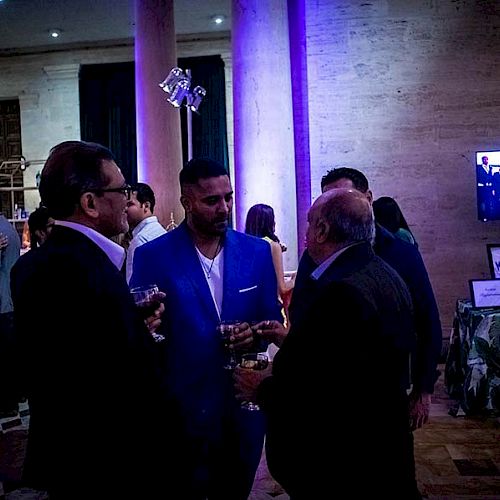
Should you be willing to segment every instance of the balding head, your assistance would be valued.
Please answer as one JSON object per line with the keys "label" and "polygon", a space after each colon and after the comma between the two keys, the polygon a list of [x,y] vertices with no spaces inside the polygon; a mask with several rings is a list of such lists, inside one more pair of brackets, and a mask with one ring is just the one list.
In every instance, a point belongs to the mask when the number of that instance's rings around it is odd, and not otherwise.
{"label": "balding head", "polygon": [[364,241],[373,242],[375,231],[374,219],[371,206],[365,195],[356,190],[346,189],[331,189],[322,194],[313,204],[308,214],[307,246],[310,255],[317,264],[321,263],[335,252],[351,244]]}

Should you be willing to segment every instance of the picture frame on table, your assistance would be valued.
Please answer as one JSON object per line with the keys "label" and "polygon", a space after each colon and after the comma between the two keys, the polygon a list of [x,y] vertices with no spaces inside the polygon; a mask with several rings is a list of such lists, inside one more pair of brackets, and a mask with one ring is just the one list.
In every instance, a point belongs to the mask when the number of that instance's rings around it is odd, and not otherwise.
{"label": "picture frame on table", "polygon": [[498,244],[487,244],[488,264],[489,262],[490,273],[491,279],[500,279],[500,243]]}
{"label": "picture frame on table", "polygon": [[474,280],[469,280],[470,293],[472,305],[475,308],[491,308],[500,307],[500,279],[478,279]]}

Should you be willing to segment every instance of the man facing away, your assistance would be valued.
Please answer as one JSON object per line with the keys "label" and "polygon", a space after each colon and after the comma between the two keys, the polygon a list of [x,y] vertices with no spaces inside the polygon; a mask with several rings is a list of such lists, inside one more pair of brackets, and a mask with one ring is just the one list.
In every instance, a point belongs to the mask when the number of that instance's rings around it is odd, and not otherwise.
{"label": "man facing away", "polygon": [[[373,252],[374,220],[370,204],[362,194],[354,190],[336,189],[320,195],[309,211],[306,242],[309,255],[314,265],[308,306],[298,320],[292,320],[290,330],[274,360],[271,377],[265,378],[256,392],[255,388],[265,374],[242,369],[236,371],[237,388],[242,391],[240,398],[259,401],[268,418],[266,449],[269,469],[293,499],[329,498],[341,481],[346,484],[354,498],[419,498],[416,484],[406,390],[402,385],[400,371],[404,369],[415,340],[410,294],[397,273]],[[312,339],[318,344],[310,357]]]}
{"label": "man facing away", "polygon": [[179,227],[136,249],[131,286],[155,283],[165,292],[166,317],[161,331],[166,337],[166,385],[172,408],[170,415],[178,418],[177,424],[171,427],[172,435],[166,452],[177,459],[172,473],[176,479],[168,490],[172,497],[187,499],[242,500],[248,497],[261,454],[264,430],[261,412],[242,409],[234,397],[230,370],[224,370],[225,352],[217,327],[221,320],[241,321],[234,348],[255,350],[250,321],[280,320],[280,305],[277,298],[277,284],[269,244],[263,240],[229,229],[228,222],[233,203],[233,190],[226,170],[220,163],[206,159],[192,159],[180,172],[181,202],[185,210],[185,219]]}
{"label": "man facing away", "polygon": [[132,232],[132,238],[127,250],[126,267],[126,275],[127,283],[129,283],[132,275],[134,253],[139,246],[158,237],[166,233],[165,229],[158,221],[157,217],[153,215],[155,204],[155,196],[153,191],[150,186],[144,183],[138,183],[133,186],[130,200],[127,203],[127,219],[129,227]]}
{"label": "man facing away", "polygon": [[16,353],[13,325],[13,306],[10,288],[10,273],[13,266],[19,257],[21,245],[18,233],[4,215],[0,214],[0,236],[3,236],[3,244],[0,248],[0,418],[15,417],[18,412],[18,401],[21,396],[17,382],[21,368]]}
{"label": "man facing away", "polygon": [[[441,350],[442,334],[438,308],[424,262],[416,247],[393,236],[381,226],[377,224],[374,248],[375,253],[391,266],[403,279],[411,294],[414,310],[417,346],[412,358],[411,376],[412,390],[410,397],[410,412],[413,429],[420,428],[429,418],[431,398],[438,375],[437,366]],[[362,193],[371,205],[373,196],[369,188],[368,181],[362,172],[353,168],[343,167],[330,170],[322,179],[321,186],[323,193],[331,189],[341,188],[354,189]],[[299,316],[304,303],[307,302],[307,286],[310,274],[315,266],[306,250],[300,260],[294,292],[294,299],[290,307],[290,316],[292,324],[295,316]],[[409,373],[404,379],[409,386]]]}
{"label": "man facing away", "polygon": [[56,221],[51,233],[43,245],[20,258],[11,272],[16,332],[22,347],[24,383],[30,407],[30,424],[24,475],[25,484],[34,488],[48,491],[51,499],[157,498],[161,489],[157,482],[168,474],[167,467],[159,467],[166,446],[161,439],[162,430],[169,424],[163,414],[159,377],[152,369],[155,344],[137,311],[120,270],[124,260],[124,249],[108,239],[127,230],[126,203],[131,192],[110,151],[99,144],[67,140],[52,149],[42,171],[40,186],[41,201]]}

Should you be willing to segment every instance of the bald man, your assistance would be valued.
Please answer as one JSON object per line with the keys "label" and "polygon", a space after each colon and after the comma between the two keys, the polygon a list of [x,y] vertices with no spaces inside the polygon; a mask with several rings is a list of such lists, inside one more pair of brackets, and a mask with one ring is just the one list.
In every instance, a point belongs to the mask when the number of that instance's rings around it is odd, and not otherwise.
{"label": "bald man", "polygon": [[[243,399],[256,399],[267,414],[269,424],[266,447],[269,469],[293,499],[326,498],[338,489],[339,484],[346,484],[354,498],[367,498],[383,495],[387,498],[420,498],[416,485],[407,395],[400,381],[400,370],[407,369],[409,353],[415,342],[411,300],[407,287],[397,273],[372,251],[375,228],[371,204],[361,192],[347,189],[333,189],[320,196],[309,210],[306,240],[309,254],[315,263],[307,306],[298,322],[292,322],[291,329],[275,359],[272,374],[263,380],[258,372],[240,369],[235,373],[236,387]],[[314,343],[318,348],[311,353]]]}

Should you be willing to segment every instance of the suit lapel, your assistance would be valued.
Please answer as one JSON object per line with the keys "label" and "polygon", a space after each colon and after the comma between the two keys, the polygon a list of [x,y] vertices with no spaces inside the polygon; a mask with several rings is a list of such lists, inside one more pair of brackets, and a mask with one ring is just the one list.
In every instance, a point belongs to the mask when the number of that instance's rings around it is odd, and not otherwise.
{"label": "suit lapel", "polygon": [[219,321],[218,314],[206,279],[194,245],[188,231],[186,223],[184,223],[177,229],[179,236],[178,246],[179,252],[179,271],[189,278],[197,295],[206,308],[208,313],[216,323]]}
{"label": "suit lapel", "polygon": [[238,243],[233,230],[228,230],[226,234],[224,245],[224,265],[223,288],[223,298],[221,316],[222,319],[241,319],[231,317],[231,311],[237,310],[234,303],[238,301],[239,291],[239,285],[242,281],[242,277],[245,272],[250,272],[251,266],[251,262],[246,254]]}

